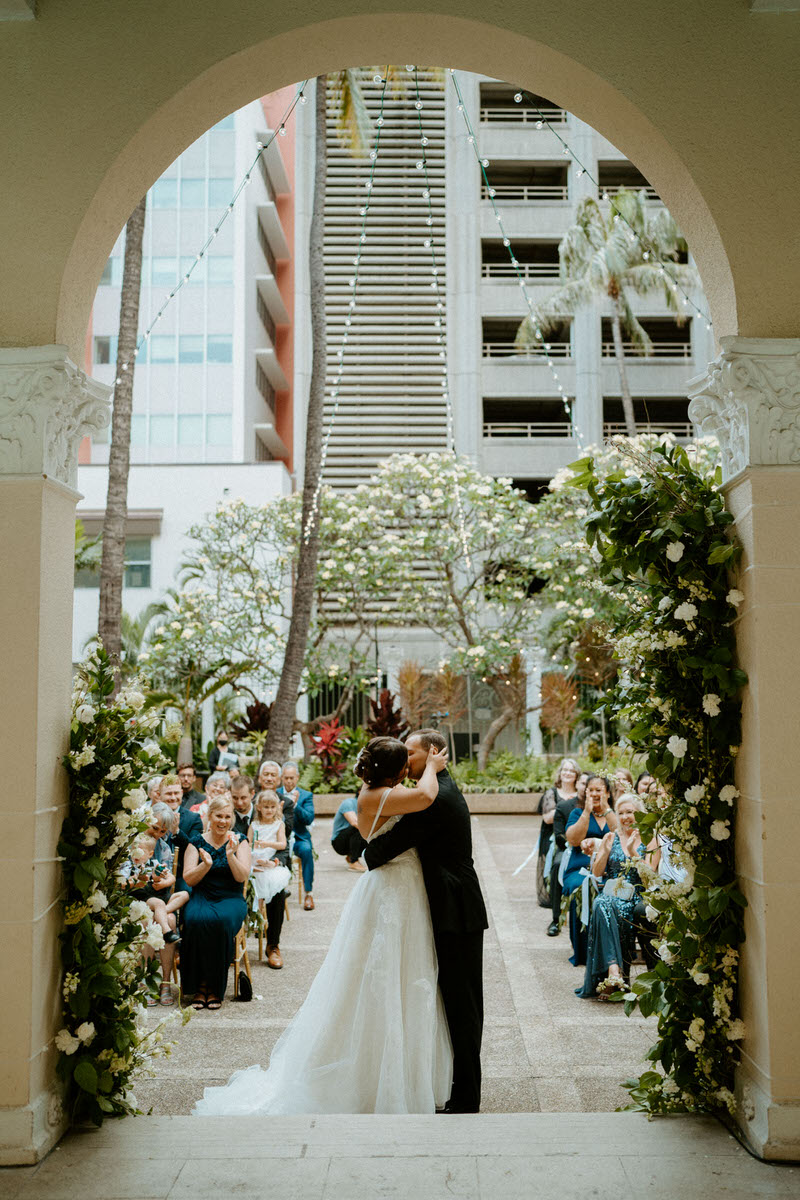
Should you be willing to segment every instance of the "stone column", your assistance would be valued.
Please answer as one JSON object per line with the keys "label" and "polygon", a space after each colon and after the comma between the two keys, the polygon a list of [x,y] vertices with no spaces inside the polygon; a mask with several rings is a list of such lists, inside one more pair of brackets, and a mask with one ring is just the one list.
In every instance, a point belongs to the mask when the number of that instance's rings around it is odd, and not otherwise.
{"label": "stone column", "polygon": [[3,965],[0,989],[0,1164],[36,1162],[63,1133],[64,1117],[55,1081],[56,1053],[52,1042],[60,1018],[59,908],[62,880],[56,847],[66,803],[66,775],[59,763],[68,745],[71,680],[71,640],[77,453],[83,435],[108,423],[108,388],[86,378],[67,357],[63,346],[0,350],[0,559],[3,571],[0,606],[3,676],[0,711],[4,765],[14,782],[1,790],[6,832],[0,851],[0,961]]}
{"label": "stone column", "polygon": [[747,1029],[737,1083],[742,1133],[757,1153],[768,1159],[800,1159],[800,1023],[797,1018],[800,992],[800,878],[797,853],[800,750],[798,723],[800,712],[800,339],[754,339],[722,337],[722,352],[705,375],[689,383],[690,415],[706,434],[714,433],[721,443],[726,496],[744,552],[736,585],[745,595],[736,619],[739,660],[750,678],[743,695],[743,737],[737,765],[738,806],[736,824],[737,873],[748,902],[741,965],[741,1009]]}

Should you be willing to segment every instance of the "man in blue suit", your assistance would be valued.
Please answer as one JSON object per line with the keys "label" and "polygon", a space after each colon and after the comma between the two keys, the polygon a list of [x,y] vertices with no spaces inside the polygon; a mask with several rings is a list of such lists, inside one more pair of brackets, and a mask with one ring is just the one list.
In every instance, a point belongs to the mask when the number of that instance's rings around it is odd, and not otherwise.
{"label": "man in blue suit", "polygon": [[301,861],[303,885],[306,894],[303,906],[307,912],[315,908],[313,897],[314,859],[310,830],[315,814],[312,792],[298,787],[299,771],[298,764],[290,760],[282,767],[282,785],[276,790],[280,798],[294,801],[294,852]]}

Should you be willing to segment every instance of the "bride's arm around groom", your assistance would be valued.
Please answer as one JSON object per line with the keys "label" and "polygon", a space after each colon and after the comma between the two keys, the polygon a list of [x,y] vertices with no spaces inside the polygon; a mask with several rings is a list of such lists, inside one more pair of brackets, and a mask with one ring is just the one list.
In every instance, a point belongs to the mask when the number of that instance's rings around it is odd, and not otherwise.
{"label": "bride's arm around groom", "polygon": [[[437,775],[438,795],[431,805],[405,816],[394,828],[370,843],[363,855],[369,870],[377,869],[413,846],[418,850],[427,891],[439,965],[439,983],[454,1050],[454,1080],[448,1111],[474,1112],[479,1110],[481,1077],[480,1052],[483,1018],[482,961],[483,932],[488,924],[482,894],[472,859],[471,819],[465,799],[447,770]],[[410,777],[422,779],[431,749],[445,749],[445,739],[437,730],[420,730],[406,739]]]}

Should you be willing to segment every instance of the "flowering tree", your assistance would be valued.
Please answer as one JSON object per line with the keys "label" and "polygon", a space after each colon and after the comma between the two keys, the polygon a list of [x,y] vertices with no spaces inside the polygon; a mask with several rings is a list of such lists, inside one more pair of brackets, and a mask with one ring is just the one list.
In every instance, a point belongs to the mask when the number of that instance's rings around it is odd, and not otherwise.
{"label": "flowering tree", "polygon": [[100,1124],[105,1116],[136,1112],[138,1104],[129,1087],[134,1074],[145,1069],[150,1058],[167,1050],[160,1027],[148,1030],[143,1006],[148,990],[155,991],[155,961],[142,958],[142,948],[163,948],[163,936],[147,905],[122,886],[117,874],[135,834],[147,827],[145,778],[163,765],[163,757],[152,736],[159,719],[145,708],[145,697],[134,682],[111,699],[116,684],[110,656],[101,648],[96,648],[79,670],[75,687],[69,752],[63,761],[69,776],[69,804],[58,846],[65,876],[64,923],[61,946],[64,975],[62,986],[62,1027],[54,1039],[61,1055],[57,1069],[66,1083],[70,1117]]}
{"label": "flowering tree", "polygon": [[521,717],[518,690],[514,685],[521,654],[536,637],[537,611],[530,594],[536,561],[534,509],[508,479],[490,478],[451,454],[396,455],[382,463],[375,479],[355,494],[373,527],[372,538],[383,540],[394,552],[391,583],[397,617],[405,623],[426,626],[443,640],[446,664],[459,673],[476,672],[489,684],[498,702],[498,713],[480,747],[479,760],[484,766],[500,731]]}
{"label": "flowering tree", "polygon": [[[207,669],[226,663],[230,669],[227,682],[264,691],[278,680],[294,597],[292,585],[301,542],[301,498],[294,494],[257,507],[238,499],[219,505],[215,512],[189,530],[192,543],[185,560],[182,589],[178,594],[179,612],[157,629],[147,661],[156,679],[167,678],[174,661],[198,663]],[[325,488],[320,497],[320,550],[314,587],[314,604],[299,695],[317,696],[325,685],[338,684],[339,698],[333,710],[310,722],[294,721],[309,748],[313,729],[325,720],[339,719],[355,693],[372,679],[366,664],[374,640],[375,620],[386,593],[384,580],[392,576],[391,547],[379,545],[366,507]]]}

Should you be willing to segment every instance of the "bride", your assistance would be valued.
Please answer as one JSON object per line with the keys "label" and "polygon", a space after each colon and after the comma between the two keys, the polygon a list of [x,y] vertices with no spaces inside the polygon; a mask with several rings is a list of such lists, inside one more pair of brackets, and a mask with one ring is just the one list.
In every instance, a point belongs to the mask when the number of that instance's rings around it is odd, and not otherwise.
{"label": "bride", "polygon": [[[301,1008],[276,1043],[267,1070],[257,1065],[235,1072],[226,1086],[206,1088],[192,1115],[241,1115],[307,1113],[432,1113],[447,1102],[452,1084],[452,1049],[437,982],[437,963],[428,901],[417,851],[412,847],[379,869],[360,876],[347,900],[327,954]],[[392,828],[406,814],[430,807],[438,793],[437,773],[446,768],[447,752],[430,749],[423,774],[414,788],[402,786],[408,763],[406,747],[394,737],[377,737],[361,752],[354,769],[363,782],[358,801],[358,826],[368,841]]]}

